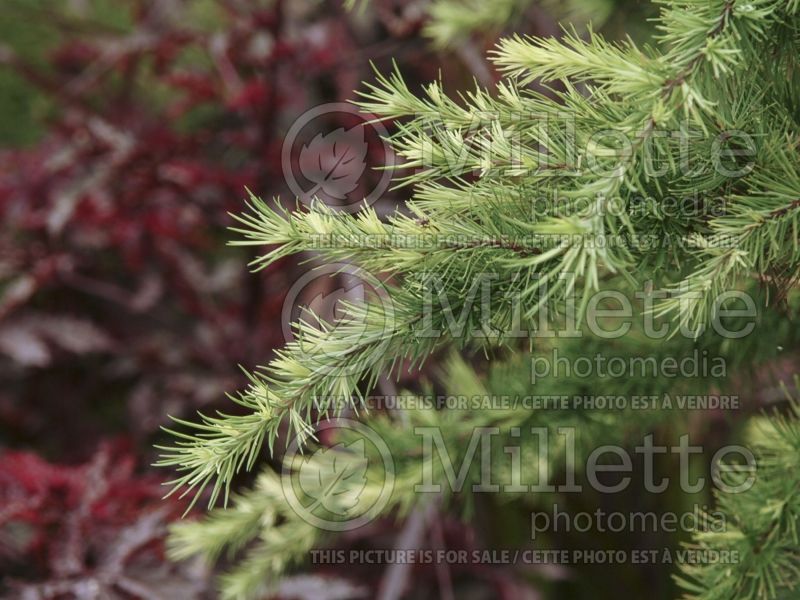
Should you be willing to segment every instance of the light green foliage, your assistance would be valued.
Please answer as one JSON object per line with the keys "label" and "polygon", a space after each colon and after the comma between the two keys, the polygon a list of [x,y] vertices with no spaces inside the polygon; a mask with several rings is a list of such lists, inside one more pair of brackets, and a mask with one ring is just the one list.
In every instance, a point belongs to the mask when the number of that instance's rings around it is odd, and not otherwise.
{"label": "light green foliage", "polygon": [[170,539],[170,554],[176,559],[199,555],[210,561],[217,560],[226,549],[230,557],[249,544],[253,544],[246,558],[238,563],[237,567],[220,580],[221,597],[233,599],[257,597],[271,587],[279,576],[294,563],[302,559],[317,540],[317,530],[309,524],[297,518],[285,501],[279,475],[267,469],[258,479],[254,488],[235,498],[235,510],[214,510],[204,522],[187,522],[176,526]]}
{"label": "light green foliage", "polygon": [[[575,23],[585,23],[590,22],[600,26],[609,16],[615,7],[615,0],[433,0],[426,7],[427,19],[423,33],[439,47],[451,47],[463,42],[470,34],[488,32],[497,34],[507,26],[519,22],[532,7],[538,6],[545,12]],[[359,6],[364,7],[367,1],[346,0],[345,6],[351,10]]]}
{"label": "light green foliage", "polygon": [[[641,443],[645,433],[658,426],[685,432],[687,411],[675,406],[673,410],[543,409],[533,410],[521,403],[515,408],[501,407],[470,411],[424,409],[404,411],[402,420],[396,413],[370,416],[369,425],[387,445],[395,467],[394,488],[383,513],[401,519],[420,504],[437,500],[414,490],[422,481],[424,469],[430,467],[433,481],[446,481],[443,463],[436,454],[428,464],[422,464],[422,437],[414,433],[416,427],[436,427],[448,443],[447,452],[456,471],[464,461],[468,442],[476,427],[497,427],[503,433],[492,440],[499,450],[493,453],[492,482],[511,482],[511,465],[501,448],[510,444],[520,447],[528,467],[535,465],[536,477],[526,483],[544,483],[564,465],[566,447],[557,430],[564,427],[575,428],[575,465],[582,466],[591,450],[606,443],[632,447]],[[257,597],[280,577],[287,568],[306,559],[311,548],[324,545],[330,535],[306,523],[286,502],[279,474],[266,467],[253,489],[233,497],[231,507],[214,509],[203,521],[176,524],[169,542],[173,559],[199,555],[213,561],[223,554],[238,561],[219,581],[223,597],[233,599]],[[545,344],[536,355],[520,354],[508,361],[495,361],[485,380],[479,378],[468,364],[454,354],[443,367],[438,383],[452,397],[519,398],[537,396],[608,396],[704,394],[712,384],[723,385],[727,378],[653,378],[648,374],[617,379],[545,376],[531,384],[530,358],[548,355],[552,348]],[[611,341],[586,335],[580,339],[550,342],[565,356],[592,356],[602,350],[606,356],[623,358],[689,356],[695,348],[712,356],[726,356],[731,375],[744,376],[759,365],[751,363],[753,354],[771,360],[777,342],[796,345],[798,332],[775,314],[765,324],[774,334],[770,340],[755,337],[742,346],[727,347],[716,335],[706,335],[698,341],[677,337],[666,342],[650,340],[634,330],[632,337]],[[460,493],[451,496],[446,484],[438,501],[452,510],[460,508],[466,517],[470,513],[473,499],[471,486],[480,482],[480,460],[472,460]],[[384,480],[383,466],[377,461],[371,461],[364,498],[379,496]],[[546,497],[501,491],[501,499],[546,505]],[[540,434],[532,435],[532,427],[547,429],[549,446],[546,457],[539,454]],[[518,427],[522,435],[512,439],[507,435],[511,427]],[[431,389],[419,399],[433,400]],[[346,446],[350,441],[345,437],[334,441]],[[300,492],[301,505],[311,501]],[[342,430],[344,436],[353,432]]]}
{"label": "light green foliage", "polygon": [[[722,552],[735,553],[738,561],[733,565],[712,561],[697,565],[685,564],[678,582],[688,591],[687,597],[703,600],[731,600],[743,598],[761,600],[796,597],[800,590],[800,559],[796,551],[800,545],[800,489],[797,474],[800,469],[800,408],[790,396],[792,411],[789,417],[779,415],[757,419],[753,424],[748,446],[755,449],[758,478],[752,489],[744,493],[718,493],[718,504],[725,517],[727,526],[724,531],[697,532],[689,548],[698,552]],[[727,483],[734,490],[748,477],[745,465],[728,465],[732,469],[723,475]]]}
{"label": "light green foliage", "polygon": [[[592,294],[601,289],[621,290],[628,296],[649,282],[661,292],[653,312],[685,330],[670,343],[712,348],[742,365],[754,359],[750,340],[712,341],[702,330],[720,314],[719,294],[760,282],[782,297],[794,285],[800,264],[800,187],[798,51],[800,47],[800,0],[663,1],[657,48],[609,42],[598,35],[569,32],[563,40],[510,37],[499,44],[491,59],[507,76],[492,90],[477,89],[451,99],[436,81],[417,94],[408,88],[399,72],[378,76],[358,100],[364,111],[399,123],[390,143],[412,172],[398,183],[415,187],[406,211],[382,219],[370,208],[349,216],[319,204],[289,213],[251,196],[248,213],[239,216],[238,243],[270,247],[252,266],[261,268],[284,256],[311,251],[330,263],[343,261],[385,280],[385,296],[347,307],[342,323],[328,328],[297,322],[295,339],[251,377],[251,385],[234,399],[248,410],[244,416],[203,416],[201,423],[185,423],[174,447],[166,448],[161,464],[179,468],[176,487],[213,488],[212,502],[229,487],[235,472],[253,467],[264,439],[272,451],[279,432],[305,440],[315,420],[338,414],[342,406],[318,405],[323,398],[351,399],[354,410],[383,374],[417,368],[432,352],[445,347],[485,351],[516,344],[511,332],[520,325],[529,332],[574,310],[579,324]],[[433,422],[454,439],[473,426],[574,423],[591,439],[605,440],[616,431],[643,432],[675,414],[548,414],[511,411],[458,413],[423,411],[411,413],[411,422]],[[315,541],[288,512],[280,522],[265,520],[260,541],[224,583],[227,597],[250,597],[262,582],[254,573],[275,575]],[[229,511],[215,510],[207,523],[179,526],[175,548],[180,555],[200,552],[214,558],[223,546],[241,548],[254,505],[266,514],[280,509],[270,495],[271,475],[267,475]],[[798,580],[796,566],[777,561],[752,576],[753,561],[731,567],[754,587],[737,587],[737,596],[704,592],[722,574],[712,569],[688,573],[699,598],[773,598]],[[387,510],[407,511],[419,499],[410,492],[418,465],[399,466],[397,488]],[[409,432],[383,416],[372,421],[396,456],[408,456]],[[621,352],[636,356],[665,347],[634,332],[619,340]],[[761,325],[771,332],[767,345],[793,338],[791,325],[764,316]],[[474,283],[492,277],[488,315],[469,300]],[[628,381],[641,393],[658,393],[674,384]],[[285,528],[302,528],[291,551],[281,545]],[[586,383],[560,379],[549,383],[566,394]],[[507,375],[494,393],[507,394],[519,382]],[[780,512],[790,523],[780,539],[792,539],[795,512]],[[554,86],[547,95],[526,87],[533,80]],[[680,198],[682,209],[667,215],[665,198]],[[443,309],[426,314],[432,288]],[[569,351],[577,354],[592,347],[583,340]],[[530,393],[541,393],[549,384],[539,381]],[[773,503],[766,521],[784,509]],[[537,352],[549,348],[548,341],[536,340]],[[606,352],[614,345],[602,339],[599,351]],[[698,543],[721,544],[726,540],[707,538]],[[454,332],[454,315],[466,318]],[[793,433],[790,422],[775,427]],[[270,556],[281,547],[281,562]],[[779,489],[774,500],[787,499]]]}
{"label": "light green foliage", "polygon": [[428,10],[429,18],[424,32],[439,46],[449,46],[458,43],[471,33],[478,31],[501,31],[505,26],[518,22],[521,16],[534,5],[538,4],[546,11],[576,23],[590,22],[598,26],[608,18],[614,7],[614,0],[574,0],[562,1],[546,0],[538,2],[534,0],[498,0],[490,2],[478,0],[434,0]]}

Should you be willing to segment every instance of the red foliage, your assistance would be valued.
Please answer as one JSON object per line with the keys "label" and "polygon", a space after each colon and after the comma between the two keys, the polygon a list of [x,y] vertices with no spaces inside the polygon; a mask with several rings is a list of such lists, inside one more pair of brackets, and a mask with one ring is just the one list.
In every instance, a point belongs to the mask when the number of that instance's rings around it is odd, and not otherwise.
{"label": "red foliage", "polygon": [[[194,30],[169,11],[134,3],[136,26],[127,33],[69,36],[48,55],[47,69],[15,61],[17,70],[58,103],[47,136],[33,148],[0,152],[0,277],[9,284],[0,289],[0,380],[6,393],[0,393],[0,426],[14,427],[12,440],[34,440],[48,429],[49,441],[74,456],[86,456],[107,425],[108,402],[128,405],[125,428],[140,436],[153,432],[167,412],[178,413],[224,398],[224,392],[242,384],[236,364],[254,365],[284,340],[276,321],[288,273],[247,274],[245,252],[223,252],[230,211],[240,210],[245,185],[267,196],[282,192],[278,122],[291,99],[304,100],[287,62],[295,59],[294,46],[280,42],[281,11],[228,6],[228,20],[216,31]],[[48,420],[25,414],[33,406],[44,416],[63,418],[61,431],[50,432]],[[206,56],[204,60],[187,61],[191,52]],[[65,342],[73,335],[84,343]]]}
{"label": "red foliage", "polygon": [[[162,500],[163,488],[155,477],[135,475],[133,457],[117,445],[106,444],[87,464],[75,466],[53,465],[30,453],[10,452],[0,457],[0,526],[0,564],[3,572],[10,575],[3,583],[22,597],[65,598],[84,597],[87,586],[97,588],[98,598],[135,597],[160,577],[166,577],[186,593],[195,593],[203,587],[202,581],[182,581],[178,567],[166,565],[163,554],[163,540],[168,522],[180,515],[179,502]],[[26,584],[22,580],[35,580],[37,584]]]}
{"label": "red foliage", "polygon": [[[386,40],[384,26],[377,22],[371,31],[352,27],[340,6],[302,15],[288,14],[280,1],[267,8],[247,2],[219,1],[220,20],[214,29],[204,29],[184,18],[180,3],[119,0],[121,9],[129,9],[135,24],[128,30],[92,29],[92,22],[64,28],[59,45],[44,56],[46,66],[17,57],[6,61],[55,103],[46,137],[31,148],[0,151],[0,282],[0,363],[0,431],[7,430],[14,443],[29,443],[46,435],[49,445],[74,458],[86,457],[109,428],[108,417],[126,406],[126,414],[112,418],[112,430],[144,438],[156,430],[166,414],[184,414],[218,401],[244,382],[237,365],[255,366],[284,341],[278,321],[284,293],[298,274],[290,261],[254,276],[247,272],[248,252],[224,250],[231,213],[240,211],[245,185],[263,197],[294,199],[284,183],[281,162],[282,139],[296,117],[315,104],[346,100],[371,72],[367,59],[373,57],[419,58],[420,40]],[[52,432],[48,420],[56,417],[63,426]],[[358,52],[363,44],[370,44],[371,52]],[[423,70],[436,61],[419,62]]]}

